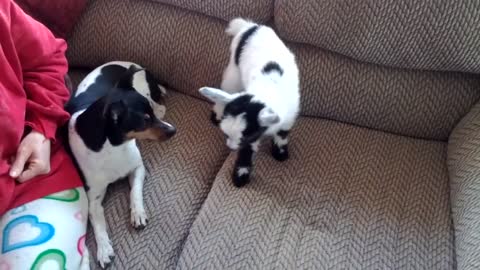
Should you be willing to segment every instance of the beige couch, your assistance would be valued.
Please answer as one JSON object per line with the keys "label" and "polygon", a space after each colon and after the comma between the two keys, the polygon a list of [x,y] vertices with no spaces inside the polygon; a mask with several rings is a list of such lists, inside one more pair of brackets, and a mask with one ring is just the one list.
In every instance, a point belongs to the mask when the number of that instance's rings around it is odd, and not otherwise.
{"label": "beige couch", "polygon": [[[383,0],[151,0],[91,0],[68,43],[72,78],[77,84],[89,69],[111,60],[129,60],[145,65],[157,76],[168,82],[172,88],[167,99],[167,119],[178,126],[178,136],[165,143],[140,143],[148,172],[145,190],[145,202],[150,219],[146,230],[136,231],[129,225],[128,182],[113,184],[105,201],[107,219],[116,255],[113,269],[452,269],[480,269],[480,104],[476,104],[480,97],[480,5],[478,0]],[[285,163],[277,163],[269,154],[269,144],[265,143],[257,157],[252,182],[244,188],[234,188],[230,178],[235,154],[227,150],[222,133],[209,122],[210,105],[198,95],[197,88],[206,85],[218,86],[228,58],[229,39],[224,32],[227,21],[240,15],[273,26],[296,55],[302,76],[302,115],[293,131],[290,148],[291,158]],[[92,232],[87,241],[92,253],[97,254]]]}

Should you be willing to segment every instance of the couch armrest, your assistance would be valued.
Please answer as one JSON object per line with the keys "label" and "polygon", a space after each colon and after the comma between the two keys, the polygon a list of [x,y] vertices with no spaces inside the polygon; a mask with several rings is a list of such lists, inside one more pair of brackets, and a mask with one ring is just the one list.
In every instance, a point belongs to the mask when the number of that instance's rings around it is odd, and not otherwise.
{"label": "couch armrest", "polygon": [[455,240],[457,261],[458,269],[480,269],[480,102],[478,102],[464,118],[460,122],[453,131],[449,139],[447,160],[450,179],[451,191],[452,214],[455,233]]}

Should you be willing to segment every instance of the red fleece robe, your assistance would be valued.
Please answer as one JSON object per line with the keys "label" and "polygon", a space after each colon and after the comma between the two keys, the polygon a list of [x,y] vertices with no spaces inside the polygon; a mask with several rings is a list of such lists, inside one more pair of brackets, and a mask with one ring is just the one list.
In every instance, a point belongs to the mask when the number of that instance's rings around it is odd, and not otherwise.
{"label": "red fleece robe", "polygon": [[[62,108],[69,97],[69,92],[65,85],[64,77],[68,68],[65,56],[66,45],[65,41],[55,38],[47,28],[24,13],[16,4],[9,0],[1,0],[0,5],[0,216],[9,209],[59,191],[81,186],[82,182],[71,160],[58,140],[55,140],[57,128],[68,120],[69,116]],[[48,175],[40,176],[21,184],[9,177],[10,161],[15,154],[27,126],[41,133],[52,140],[51,171]]]}

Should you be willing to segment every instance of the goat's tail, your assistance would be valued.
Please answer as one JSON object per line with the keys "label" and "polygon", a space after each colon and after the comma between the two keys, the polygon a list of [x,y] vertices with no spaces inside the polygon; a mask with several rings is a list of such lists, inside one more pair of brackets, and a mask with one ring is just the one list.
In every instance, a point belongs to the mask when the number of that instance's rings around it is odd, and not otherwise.
{"label": "goat's tail", "polygon": [[226,33],[231,36],[234,36],[241,32],[246,28],[256,25],[256,24],[250,21],[246,20],[242,18],[235,18],[229,22],[229,24],[226,30]]}

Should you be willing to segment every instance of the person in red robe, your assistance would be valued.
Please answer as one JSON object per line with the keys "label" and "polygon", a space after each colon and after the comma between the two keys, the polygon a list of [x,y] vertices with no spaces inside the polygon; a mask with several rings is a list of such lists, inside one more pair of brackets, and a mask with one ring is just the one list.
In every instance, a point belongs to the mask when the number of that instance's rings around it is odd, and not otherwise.
{"label": "person in red robe", "polygon": [[11,269],[35,269],[47,261],[52,261],[64,269],[78,269],[82,266],[88,267],[88,260],[82,260],[82,256],[88,258],[88,254],[84,245],[88,209],[86,197],[82,182],[71,159],[67,154],[57,133],[58,128],[69,120],[69,115],[63,108],[70,94],[65,84],[65,78],[68,68],[65,53],[67,46],[65,41],[54,37],[48,29],[25,13],[12,0],[1,0],[0,5],[0,242],[0,268]]}

